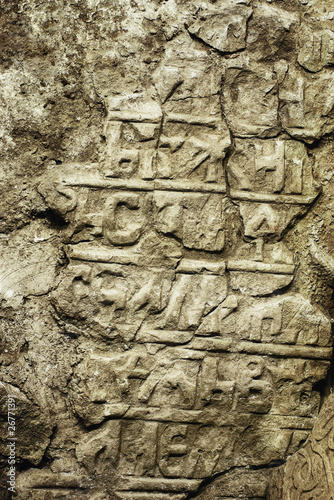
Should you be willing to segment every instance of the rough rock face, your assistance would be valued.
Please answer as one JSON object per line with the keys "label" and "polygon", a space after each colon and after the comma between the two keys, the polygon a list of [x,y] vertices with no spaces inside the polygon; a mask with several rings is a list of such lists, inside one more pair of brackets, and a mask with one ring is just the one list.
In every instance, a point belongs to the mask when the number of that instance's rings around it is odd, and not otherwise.
{"label": "rough rock face", "polygon": [[[333,216],[334,212],[333,148],[334,118],[334,2],[328,0],[75,0],[71,2],[0,0],[0,62],[1,150],[0,253],[1,343],[0,364],[1,499],[40,500],[173,500],[200,499],[305,500],[334,498],[332,425],[334,418],[331,377],[334,264]],[[13,434],[15,438],[15,472],[9,470]]]}
{"label": "rough rock face", "polygon": [[287,499],[292,500],[303,498],[307,499],[316,498],[324,500],[330,500],[334,498],[334,483],[333,479],[334,463],[334,414],[333,410],[334,400],[334,396],[330,395],[321,410],[314,427],[307,441],[306,445],[290,458],[285,465],[275,471],[269,483],[268,494],[268,498],[271,500]]}

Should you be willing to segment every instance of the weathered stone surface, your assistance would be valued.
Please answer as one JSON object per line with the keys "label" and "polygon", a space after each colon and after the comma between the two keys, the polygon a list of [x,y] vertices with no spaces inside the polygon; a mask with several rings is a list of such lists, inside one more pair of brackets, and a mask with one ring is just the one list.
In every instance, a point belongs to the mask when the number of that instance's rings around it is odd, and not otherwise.
{"label": "weathered stone surface", "polygon": [[254,59],[260,62],[268,60],[276,61],[279,60],[294,60],[296,49],[297,31],[300,24],[300,15],[302,11],[297,2],[292,2],[288,4],[280,2],[264,2],[256,0],[252,2],[253,8],[253,14],[248,24],[247,41],[247,46],[249,52],[256,53]]}
{"label": "weathered stone surface", "polygon": [[304,23],[301,27],[299,35],[299,42],[300,48],[298,56],[298,62],[306,69],[313,72],[318,72],[326,66],[331,66],[334,62],[334,32],[330,29],[326,29],[324,25],[320,26],[320,30],[315,27]]}
{"label": "weathered stone surface", "polygon": [[261,139],[247,140],[236,139],[233,153],[229,160],[228,164],[229,182],[231,189],[275,194],[303,195],[307,195],[311,196],[315,191],[312,181],[312,164],[309,159],[305,145],[296,141],[277,139],[269,139],[265,140]]}
{"label": "weathered stone surface", "polygon": [[327,69],[315,74],[307,73],[300,68],[289,65],[286,72],[286,75],[279,87],[280,115],[283,128],[293,137],[301,139],[307,142],[311,142],[333,131],[333,107],[334,103],[333,96],[333,85],[332,71]]}
{"label": "weathered stone surface", "polygon": [[285,465],[274,472],[270,487],[268,493],[268,499],[273,500],[284,498],[291,500],[302,498],[318,498],[332,500],[334,491],[333,472],[334,446],[333,439],[334,424],[333,403],[334,397],[330,395],[327,400],[322,409],[313,430],[304,446],[294,455],[290,457]]}
{"label": "weathered stone surface", "polygon": [[333,64],[333,20],[332,1],[325,4],[316,1],[311,4],[308,12],[305,12],[301,19],[302,21],[299,30],[299,45],[298,60],[299,64],[309,71],[314,72],[319,72],[325,67]]}
{"label": "weathered stone surface", "polygon": [[231,53],[239,51],[246,48],[247,23],[253,12],[251,8],[246,6],[250,4],[250,1],[239,2],[235,2],[222,6],[221,10],[209,4],[206,9],[201,9],[199,19],[189,27],[189,32],[202,40],[209,45],[218,50],[225,53]]}
{"label": "weathered stone surface", "polygon": [[[331,397],[322,405],[328,391],[332,357],[333,217],[333,87],[334,43],[332,2],[263,0],[165,0],[54,2],[0,0],[1,44],[0,63],[1,149],[0,256],[0,366],[1,498],[26,500],[67,499],[87,500],[290,499],[332,498]],[[9,401],[15,400],[15,493],[8,491],[8,422]]]}
{"label": "weathered stone surface", "polygon": [[[24,297],[48,294],[57,282],[57,269],[60,263],[60,245],[53,237],[52,231],[46,228],[41,229],[38,224],[32,223],[29,232],[23,229],[11,237],[3,239],[0,243],[2,247],[1,253],[2,261],[2,268],[0,272],[0,299],[5,301],[7,307],[11,307],[18,309],[22,304]],[[24,247],[20,246],[22,241],[26,241]]]}
{"label": "weathered stone surface", "polygon": [[277,136],[280,130],[278,116],[278,105],[279,107],[277,78],[272,63],[264,63],[260,66],[243,54],[241,56],[227,60],[225,73],[223,79],[224,83],[222,93],[223,110],[230,128],[233,135],[239,137],[249,137],[253,136],[264,137],[272,137]]}
{"label": "weathered stone surface", "polygon": [[[50,442],[50,438],[53,430],[50,420],[39,406],[38,401],[31,401],[20,391],[14,386],[1,382],[1,397],[0,401],[1,407],[1,415],[8,413],[8,393],[16,403],[17,412],[18,411],[14,426],[17,430],[16,431],[17,442],[16,447],[16,451],[22,459],[27,460],[34,465],[39,465],[42,459],[46,449]],[[1,435],[5,436],[7,434],[8,420],[1,416],[0,427]],[[1,444],[1,455],[5,457],[8,453],[8,441],[4,439]]]}

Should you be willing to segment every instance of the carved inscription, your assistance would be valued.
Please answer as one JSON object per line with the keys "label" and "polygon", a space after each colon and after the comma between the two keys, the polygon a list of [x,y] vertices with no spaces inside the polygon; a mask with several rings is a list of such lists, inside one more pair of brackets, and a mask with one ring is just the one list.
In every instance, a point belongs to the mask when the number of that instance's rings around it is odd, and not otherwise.
{"label": "carved inscription", "polygon": [[330,115],[331,110],[333,106],[333,83],[331,71],[325,68],[315,76],[304,71],[300,68],[290,68],[279,88],[279,96],[281,103],[280,113],[283,126],[292,137],[296,138],[300,138],[310,142],[333,130],[333,121]]}
{"label": "carved inscription", "polygon": [[238,190],[276,194],[299,195],[311,195],[315,192],[312,183],[312,168],[305,145],[296,141],[277,139],[267,139],[244,140],[236,139],[236,147],[232,156],[229,161],[229,181],[232,189]]}
{"label": "carved inscription", "polygon": [[[286,139],[236,139],[234,151],[228,159],[227,171],[230,189],[229,196],[223,182],[223,165],[216,166],[210,170],[214,153],[204,156],[209,162],[198,179],[194,180],[190,149],[194,146],[185,126],[177,131],[185,133],[186,139],[175,139],[176,130],[168,127],[157,143],[153,132],[152,117],[143,112],[138,116],[113,113],[112,130],[127,133],[138,152],[129,161],[111,163],[103,175],[92,168],[63,180],[81,201],[78,210],[71,209],[67,231],[71,238],[66,252],[70,261],[52,298],[56,313],[65,324],[69,321],[82,344],[93,342],[93,348],[84,349],[81,361],[75,366],[69,397],[75,415],[88,426],[98,426],[78,443],[75,456],[89,475],[95,471],[100,443],[105,437],[110,443],[103,453],[103,471],[112,471],[119,480],[113,488],[125,495],[139,485],[142,491],[190,492],[204,478],[250,459],[253,465],[280,459],[296,450],[312,424],[321,401],[315,385],[326,376],[331,354],[331,325],[327,317],[301,295],[285,293],[272,299],[266,295],[290,285],[295,271],[294,255],[281,243],[267,240],[279,236],[294,216],[304,211],[317,194],[305,145]],[[228,196],[238,203],[248,241],[238,246],[234,253],[224,253],[226,232],[229,223]],[[149,119],[153,136],[142,141],[131,124],[137,120],[146,125]],[[167,165],[177,165],[178,180],[171,169],[161,175],[161,148]],[[151,173],[143,175],[140,160],[144,153],[146,166],[150,154]],[[170,122],[156,113],[161,126]],[[190,139],[182,155],[175,154]],[[183,177],[189,179],[189,184],[178,184]]]}
{"label": "carved inscription", "polygon": [[109,100],[110,111],[106,129],[106,134],[110,148],[107,153],[105,164],[106,173],[109,177],[136,178],[145,180],[160,179],[188,179],[192,181],[200,180],[206,182],[225,183],[221,162],[230,143],[226,128],[219,113],[219,102],[213,99],[216,104],[214,112],[196,115],[181,104],[176,112],[160,106],[152,99],[143,101],[143,98],[134,96],[129,98]]}
{"label": "carved inscription", "polygon": [[[20,485],[22,496],[31,490],[81,488],[88,495],[85,484],[102,479],[95,499],[114,498],[137,500],[183,500],[195,492],[205,478],[243,467],[263,468],[296,452],[312,428],[320,406],[319,382],[325,379],[332,355],[331,321],[320,308],[290,286],[295,278],[298,261],[284,238],[291,224],[305,214],[320,192],[313,176],[314,159],[309,144],[332,130],[333,79],[328,66],[333,63],[331,31],[313,32],[312,52],[307,45],[299,47],[298,62],[272,57],[276,50],[268,32],[269,48],[259,64],[252,59],[258,48],[252,18],[290,33],[297,28],[297,16],[271,6],[252,7],[247,0],[221,7],[221,2],[199,7],[202,17],[192,14],[179,35],[171,37],[145,84],[133,92],[121,91],[106,98],[107,113],[103,135],[105,146],[99,164],[64,165],[41,180],[39,191],[48,207],[65,222],[59,229],[68,259],[50,296],[54,318],[70,339],[75,339],[76,356],[66,390],[71,416],[78,424],[71,442],[71,460],[75,460],[77,476],[55,468],[34,470],[28,482]],[[301,464],[295,477],[289,479],[286,498],[297,499],[297,490],[324,494],[310,470],[318,464],[317,451],[324,439],[330,449],[330,417],[310,443],[296,454]],[[301,27],[298,35],[302,41],[308,29]],[[237,486],[227,498],[237,498]],[[329,467],[322,458],[319,467]],[[247,52],[248,43],[255,49]]]}
{"label": "carved inscription", "polygon": [[298,59],[299,63],[308,70],[314,72],[318,72],[326,66],[334,64],[334,32],[330,29],[315,29],[305,24],[303,24],[300,31],[299,37],[300,51],[299,49]]}

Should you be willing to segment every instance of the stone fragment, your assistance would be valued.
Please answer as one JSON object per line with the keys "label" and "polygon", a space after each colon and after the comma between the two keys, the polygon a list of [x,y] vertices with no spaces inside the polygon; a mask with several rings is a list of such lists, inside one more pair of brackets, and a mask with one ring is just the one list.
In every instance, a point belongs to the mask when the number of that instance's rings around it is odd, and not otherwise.
{"label": "stone fragment", "polygon": [[240,213],[243,220],[245,231],[245,235],[254,238],[261,238],[265,236],[279,236],[286,228],[297,216],[306,212],[307,206],[299,205],[280,203],[253,203],[249,201],[240,202]]}
{"label": "stone fragment", "polygon": [[77,206],[77,197],[75,191],[64,184],[62,177],[58,172],[51,171],[45,177],[39,185],[38,189],[50,209],[65,220],[69,220],[70,214]]}
{"label": "stone fragment", "polygon": [[161,63],[154,73],[153,78],[162,103],[158,103],[153,91],[145,95],[132,94],[108,100],[108,119],[105,132],[108,144],[105,161],[105,172],[111,177],[150,179],[184,179],[223,183],[224,179],[222,161],[231,142],[226,124],[222,118],[218,95],[219,90],[218,69],[214,66],[206,51],[188,37],[180,36],[170,44]]}
{"label": "stone fragment", "polygon": [[[29,228],[22,229],[20,234],[6,241],[1,242],[2,249],[1,253],[2,259],[2,267],[0,271],[0,297],[8,307],[12,307],[18,309],[22,304],[25,297],[42,295],[46,294],[51,290],[55,283],[57,278],[57,268],[59,257],[57,246],[52,237],[52,233],[46,228],[41,230],[36,224],[32,224]],[[25,239],[26,243],[25,248],[21,250],[18,244],[18,236]]]}
{"label": "stone fragment", "polygon": [[[168,111],[163,123],[156,160],[157,178],[176,179],[187,178],[196,184],[196,180],[224,184],[225,180],[222,162],[231,143],[229,133],[225,124],[221,119],[220,114],[206,113],[196,114],[191,110],[186,109],[182,114],[182,110],[186,107],[179,103],[177,106],[168,106],[169,110],[177,108],[178,112]],[[198,108],[196,101],[192,104]],[[217,110],[219,110],[219,104],[217,100]]]}
{"label": "stone fragment", "polygon": [[235,272],[231,272],[231,289],[237,291],[255,296],[263,296],[277,291],[283,289],[291,283],[293,279],[293,276],[288,276],[272,274],[264,275]]}
{"label": "stone fragment", "polygon": [[333,396],[330,395],[322,408],[317,422],[306,443],[303,447],[290,457],[285,465],[275,470],[271,477],[270,484],[268,491],[268,499],[273,500],[279,500],[286,497],[292,500],[298,499],[302,496],[309,498],[316,496],[322,499],[331,499],[334,491],[333,474],[333,461],[334,457],[333,436]]}
{"label": "stone fragment", "polygon": [[94,262],[84,262],[74,261],[73,265],[68,267],[67,272],[53,296],[53,302],[58,313],[73,320],[79,324],[86,321],[93,336],[100,335],[114,338],[120,335],[128,339],[132,339],[143,320],[151,314],[156,314],[165,308],[168,303],[174,272],[168,269],[152,270],[140,267],[100,262],[97,253]]}
{"label": "stone fragment", "polygon": [[263,296],[283,288],[292,282],[295,268],[292,255],[282,243],[270,244],[264,244],[263,239],[260,237],[252,242],[254,244],[246,244],[240,246],[234,258],[227,261],[227,268],[230,274],[231,282],[231,289],[238,290],[247,295],[258,296]]}
{"label": "stone fragment", "polygon": [[331,335],[330,320],[321,314],[320,311],[315,310],[311,304],[301,296],[295,295],[277,299],[267,299],[266,301],[254,302],[252,306],[239,315],[236,331],[241,335],[241,338],[262,342],[285,343],[289,344],[304,345],[328,346],[331,342]]}
{"label": "stone fragment", "polygon": [[193,194],[189,195],[179,194],[170,195],[170,194],[157,191],[154,196],[155,212],[155,226],[158,232],[168,235],[174,235],[180,238],[185,247],[189,248],[213,251],[220,251],[224,248],[225,240],[224,229],[225,231],[225,222],[224,207],[227,201],[219,195],[211,194],[213,195]]}
{"label": "stone fragment", "polygon": [[313,72],[319,72],[326,66],[330,66],[334,64],[334,33],[331,29],[315,30],[311,28],[306,24],[303,24],[300,30],[299,39],[299,43],[300,47],[298,57],[298,62],[306,69]]}
{"label": "stone fragment", "polygon": [[97,474],[101,475],[111,469],[116,466],[117,450],[119,446],[120,431],[119,427],[120,423],[109,421],[103,424],[99,429],[87,433],[84,437],[78,444],[75,451],[77,460],[82,463],[88,472],[92,474]]}
{"label": "stone fragment", "polygon": [[212,482],[206,487],[204,491],[199,491],[197,496],[198,500],[206,500],[208,497],[216,500],[238,500],[244,496],[244,498],[250,498],[253,500],[261,500],[266,498],[266,486],[270,477],[270,470],[247,470],[235,468],[235,469],[227,473],[220,477],[214,478]]}
{"label": "stone fragment", "polygon": [[[278,139],[242,139],[236,139],[235,148],[228,162],[228,178],[231,189],[261,193],[288,195],[305,195],[305,204],[308,200],[306,197],[315,196],[317,192],[314,185],[311,162],[307,154],[307,150],[304,144],[300,142],[276,138]],[[295,198],[299,201],[302,198]]]}
{"label": "stone fragment", "polygon": [[[8,465],[8,444],[14,442],[14,466],[17,462],[17,458],[24,460],[35,466],[39,465],[50,442],[51,435],[53,431],[53,426],[49,417],[38,404],[38,402],[28,399],[27,395],[10,384],[0,381],[0,407],[1,415],[6,415],[6,420],[2,417],[0,421],[1,436],[8,436],[1,442],[0,449],[1,455],[7,458]],[[9,432],[13,432],[12,436],[15,440],[9,440],[10,436]],[[8,427],[13,418],[14,422],[10,429]],[[7,405],[14,404],[15,410]],[[11,411],[10,416],[7,411]]]}
{"label": "stone fragment", "polygon": [[194,35],[212,47],[224,53],[230,53],[239,51],[245,48],[246,44],[247,26],[247,22],[252,13],[252,9],[243,5],[235,5],[221,10],[212,11],[211,9],[206,12],[201,12],[200,19],[191,24],[188,29],[190,33]]}
{"label": "stone fragment", "polygon": [[[113,424],[106,423],[98,430],[94,430],[77,449],[77,455],[89,471],[94,465],[95,448],[105,433],[122,442],[109,451],[104,466],[113,469],[116,465],[109,464],[109,456],[117,465],[117,469],[123,476],[136,477],[145,489],[143,478],[147,473],[163,483],[165,478],[202,478],[228,468],[233,463],[242,466],[248,458],[248,449],[252,449],[252,460],[254,465],[265,459],[269,462],[296,449],[297,435],[293,437],[293,430],[302,417],[307,426],[320,401],[311,387],[326,373],[329,363],[292,358],[283,360],[258,356],[239,355],[239,362],[234,354],[218,355],[214,353],[206,355],[194,346],[195,350],[167,348],[154,355],[148,354],[144,347],[115,356],[96,354],[85,359],[76,370],[76,377],[73,381],[71,397],[77,411],[88,425],[99,423],[111,417]],[[291,379],[299,384],[299,392],[292,394]],[[212,417],[218,411],[220,416],[216,425],[212,425]],[[75,388],[78,383],[83,392],[78,394]],[[178,486],[171,479],[168,488]],[[86,442],[92,445],[83,453]],[[117,449],[119,454],[118,460],[114,454]],[[212,436],[212,440],[207,440],[207,435]],[[257,444],[252,444],[255,435]],[[133,446],[134,435],[137,446]],[[277,435],[277,425],[281,429]],[[238,439],[241,433],[243,440]]]}
{"label": "stone fragment", "polygon": [[260,65],[263,61],[274,60],[278,58],[286,60],[293,60],[295,54],[297,37],[296,33],[298,30],[300,22],[300,14],[298,10],[289,9],[286,5],[276,2],[262,2],[261,0],[253,3],[253,14],[248,23],[247,36],[247,51],[253,54],[253,59],[257,60]]}
{"label": "stone fragment", "polygon": [[[185,99],[196,100],[196,108],[202,110],[207,109],[207,105],[208,101],[203,98],[212,98],[219,92],[221,76],[219,66],[216,61],[212,58],[208,49],[199,41],[193,40],[188,33],[183,33],[166,44],[164,53],[152,76],[156,88],[163,104],[175,103]],[[204,101],[199,101],[200,97]],[[216,99],[211,100],[215,103]]]}
{"label": "stone fragment", "polygon": [[266,138],[278,135],[280,128],[278,117],[278,88],[276,76],[270,63],[264,63],[260,66],[243,57],[228,60],[227,65],[223,78],[222,101],[224,114],[230,129],[233,135],[239,137],[250,137],[254,136]]}
{"label": "stone fragment", "polygon": [[108,120],[105,127],[105,136],[108,142],[108,147],[105,154],[104,168],[107,175],[112,177],[129,178],[134,176],[146,179],[152,178],[153,160],[154,154],[158,143],[162,117],[162,112],[160,106],[153,98],[142,93],[109,98],[108,103]]}
{"label": "stone fragment", "polygon": [[331,70],[325,68],[319,73],[309,73],[301,68],[290,65],[284,79],[279,86],[279,93],[280,109],[279,113],[283,128],[294,138],[301,139],[308,143],[312,143],[324,135],[332,132],[334,128],[333,115],[334,97],[334,85]]}

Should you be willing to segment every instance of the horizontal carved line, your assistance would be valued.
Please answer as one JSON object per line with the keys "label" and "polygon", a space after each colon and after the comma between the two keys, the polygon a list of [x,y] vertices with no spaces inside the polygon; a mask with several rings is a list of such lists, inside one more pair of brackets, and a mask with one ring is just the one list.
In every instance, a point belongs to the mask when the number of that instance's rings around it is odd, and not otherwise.
{"label": "horizontal carved line", "polygon": [[37,470],[33,470],[29,469],[29,476],[26,472],[21,476],[18,477],[17,483],[17,487],[24,486],[22,487],[35,489],[44,488],[76,488],[83,489],[89,486],[89,480],[82,476],[78,476],[77,474],[69,473],[53,473],[49,471]]}
{"label": "horizontal carved line", "polygon": [[187,479],[167,479],[162,477],[156,478],[139,477],[127,476],[118,481],[117,488],[122,491],[131,491],[135,490],[142,491],[167,491],[176,492],[193,491],[197,490],[201,480]]}
{"label": "horizontal carved line", "polygon": [[75,246],[68,246],[67,251],[69,258],[76,260],[81,260],[85,261],[98,262],[112,263],[121,264],[130,264],[139,265],[140,263],[141,256],[136,254],[121,250],[115,249],[110,249],[94,247],[90,248],[78,248]]}
{"label": "horizontal carved line", "polygon": [[[230,271],[259,272],[263,273],[282,274],[292,275],[295,269],[294,265],[275,263],[266,263],[255,261],[242,260],[238,261],[234,260],[227,261],[227,266],[225,261],[213,262],[191,259],[182,260],[176,270],[176,273],[192,274],[207,273],[220,276],[224,275],[226,269]],[[69,258],[76,260],[121,264],[125,265],[130,264],[141,266],[142,255],[126,250],[111,248],[105,248],[92,245],[86,246],[68,245],[67,250]],[[160,268],[164,270],[166,266]]]}
{"label": "horizontal carved line", "polygon": [[182,192],[207,193],[226,194],[226,188],[225,184],[211,183],[199,181],[200,182],[192,182],[185,180],[170,180],[164,179],[152,180],[130,179],[126,179],[102,177],[95,174],[86,174],[81,179],[75,178],[68,178],[64,181],[67,186],[76,187],[86,187],[106,189],[114,189],[142,191],[169,191]]}
{"label": "horizontal carved line", "polygon": [[203,272],[209,272],[210,274],[221,275],[225,274],[226,265],[225,261],[212,262],[208,261],[191,259],[183,259],[180,263],[176,270],[177,273],[193,274],[197,274]]}
{"label": "horizontal carved line", "polygon": [[308,430],[313,428],[316,417],[301,416],[297,416],[274,414],[269,414],[265,415],[261,415],[261,428],[271,428],[275,429],[279,428],[286,429],[291,429]]}
{"label": "horizontal carved line", "polygon": [[241,260],[227,260],[227,269],[231,271],[242,271],[255,272],[257,271],[265,273],[282,274],[288,274],[290,275],[294,273],[295,266],[292,264],[270,263],[265,263],[257,261]]}
{"label": "horizontal carved line", "polygon": [[[165,121],[170,122],[209,127],[216,127],[223,124],[221,117],[203,116],[180,113],[170,113],[165,114]],[[136,112],[126,111],[109,111],[109,121],[120,121],[140,123],[160,123],[163,115],[159,113],[149,113],[134,111]]]}
{"label": "horizontal carved line", "polygon": [[[203,420],[201,418],[202,414],[202,410],[187,410],[175,408],[147,407],[148,406],[137,407],[133,406],[128,409],[122,418],[133,420],[144,420],[168,422],[187,423],[203,423]],[[113,405],[109,405],[109,411],[112,410]],[[113,412],[111,415],[114,416]]]}
{"label": "horizontal carved line", "polygon": [[166,113],[166,122],[172,122],[188,124],[206,126],[213,127],[217,126],[222,125],[222,121],[220,117],[198,116],[193,115],[189,114],[173,113]]}
{"label": "horizontal carved line", "polygon": [[230,193],[231,198],[243,201],[262,202],[283,204],[287,204],[308,205],[312,203],[318,195],[320,193],[315,193],[312,195],[296,195],[274,194],[259,193],[244,191],[235,190],[231,190]]}
{"label": "horizontal carved line", "polygon": [[65,178],[64,182],[67,186],[78,187],[89,187],[93,188],[118,189],[138,190],[145,191],[154,191],[154,181],[146,181],[139,179],[126,179],[114,178],[110,179],[106,178],[94,173],[83,172],[83,174],[80,178],[74,176]]}
{"label": "horizontal carved line", "polygon": [[158,113],[147,113],[135,111],[131,112],[132,111],[109,111],[108,121],[126,121],[142,123],[160,123],[162,118],[162,114]]}
{"label": "horizontal carved line", "polygon": [[193,337],[194,333],[193,331],[179,331],[157,330],[147,330],[145,329],[139,333],[137,337],[137,341],[143,343],[161,343],[180,344],[184,344],[190,342]]}
{"label": "horizontal carved line", "polygon": [[[232,353],[236,352],[250,354],[268,355],[297,358],[326,359],[331,359],[332,351],[332,347],[326,347],[310,346],[291,344],[263,343],[248,341],[234,341],[233,339],[219,338],[200,338],[196,337],[188,343],[187,340],[196,332],[188,331],[180,331],[144,329],[138,335],[137,341],[143,343],[187,344],[185,348],[195,351],[214,351]],[[180,349],[182,352],[182,345]]]}
{"label": "horizontal carved line", "polygon": [[[148,492],[128,491],[121,491],[119,490],[115,492],[120,499],[125,500],[152,500],[152,491]],[[161,493],[154,492],[154,500],[184,500],[184,493],[174,493],[169,492]]]}
{"label": "horizontal carved line", "polygon": [[200,194],[203,193],[209,193],[226,194],[226,188],[225,184],[212,183],[204,182],[190,182],[186,180],[185,181],[163,180],[155,180],[154,182],[155,190],[179,191],[184,192],[195,192]]}
{"label": "horizontal carved line", "polygon": [[[201,424],[212,423],[213,413],[217,408],[209,407],[205,409],[196,410],[192,409],[167,408],[144,406],[131,406],[128,404],[119,404],[107,404],[101,405],[104,417],[111,417],[126,420],[132,420],[194,424]],[[233,412],[220,413],[219,417],[215,417],[216,426],[232,426],[236,427],[246,425],[250,417],[256,424],[256,417],[260,418],[261,428],[269,430],[278,428],[291,429],[312,429],[315,417],[295,416],[287,415],[256,413],[241,413],[237,410]]]}
{"label": "horizontal carved line", "polygon": [[266,355],[278,356],[295,358],[316,359],[322,359],[326,360],[331,359],[332,353],[332,348],[319,347],[303,346],[289,344],[255,343],[247,341],[233,342],[232,340],[218,339],[195,339],[188,345],[190,349],[200,350],[219,351]]}
{"label": "horizontal carved line", "polygon": [[[196,182],[185,180],[179,180],[159,179],[153,180],[131,179],[124,179],[112,177],[108,178],[108,174],[104,177],[88,172],[84,172],[82,178],[69,177],[63,181],[67,186],[78,187],[86,187],[106,189],[121,189],[139,191],[153,191],[158,190],[165,191],[186,192],[226,194],[226,184],[204,182],[200,181]],[[308,205],[312,203],[318,195],[317,192],[312,195],[292,195],[276,194],[258,193],[245,191],[231,190],[230,193],[231,198],[236,200],[258,202],[285,204]]]}

